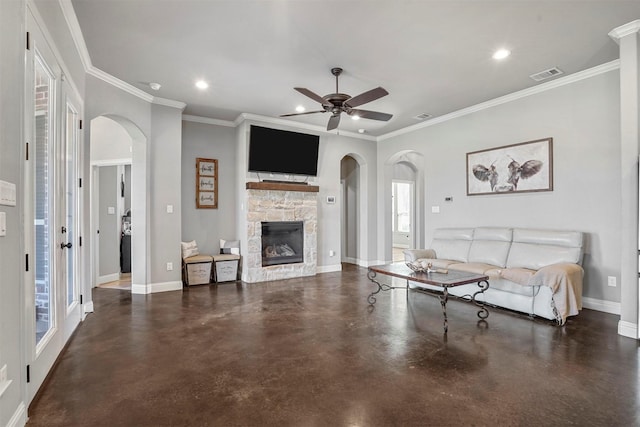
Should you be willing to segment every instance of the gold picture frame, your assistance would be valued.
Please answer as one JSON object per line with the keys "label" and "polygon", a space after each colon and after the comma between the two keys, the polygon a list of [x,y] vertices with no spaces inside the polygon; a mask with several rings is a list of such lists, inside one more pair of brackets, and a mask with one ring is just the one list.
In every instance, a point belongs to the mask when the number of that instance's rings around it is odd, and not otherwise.
{"label": "gold picture frame", "polygon": [[196,193],[196,208],[201,209],[218,209],[218,159],[196,158],[196,177],[195,181]]}

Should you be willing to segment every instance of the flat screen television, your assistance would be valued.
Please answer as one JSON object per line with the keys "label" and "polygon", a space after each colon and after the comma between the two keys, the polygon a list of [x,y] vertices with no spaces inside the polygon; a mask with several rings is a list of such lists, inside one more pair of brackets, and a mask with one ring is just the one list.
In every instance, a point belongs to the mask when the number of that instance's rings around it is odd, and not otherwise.
{"label": "flat screen television", "polygon": [[313,176],[317,176],[318,151],[319,147],[319,136],[289,131],[280,130],[251,125],[249,143],[249,155],[248,168],[249,172],[259,172]]}

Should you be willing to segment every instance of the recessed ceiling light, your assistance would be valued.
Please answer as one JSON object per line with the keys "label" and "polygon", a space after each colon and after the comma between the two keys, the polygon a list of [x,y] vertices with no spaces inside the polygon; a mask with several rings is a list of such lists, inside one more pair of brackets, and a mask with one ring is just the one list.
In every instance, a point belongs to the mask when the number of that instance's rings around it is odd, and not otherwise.
{"label": "recessed ceiling light", "polygon": [[150,82],[149,85],[151,89],[156,91],[160,89],[161,87],[161,85],[159,83],[155,82]]}
{"label": "recessed ceiling light", "polygon": [[306,110],[304,106],[300,105],[299,105],[295,108],[296,112],[301,113],[305,111]]}
{"label": "recessed ceiling light", "polygon": [[359,129],[358,128],[358,133],[362,134],[365,133],[365,129],[361,129],[363,128]]}
{"label": "recessed ceiling light", "polygon": [[351,116],[352,120],[359,120],[360,118],[360,116],[354,114],[354,115]]}
{"label": "recessed ceiling light", "polygon": [[195,83],[196,87],[203,90],[208,88],[208,86],[209,86],[207,82],[203,80],[200,80]]}
{"label": "recessed ceiling light", "polygon": [[492,57],[493,57],[493,59],[499,60],[507,58],[511,53],[510,50],[505,49],[503,48],[504,49],[499,49],[496,51],[494,53]]}

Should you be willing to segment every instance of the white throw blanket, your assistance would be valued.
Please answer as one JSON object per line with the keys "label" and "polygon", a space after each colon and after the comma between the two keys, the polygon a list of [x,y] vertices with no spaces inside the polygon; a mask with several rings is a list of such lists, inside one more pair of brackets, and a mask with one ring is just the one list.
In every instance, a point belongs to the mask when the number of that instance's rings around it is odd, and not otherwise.
{"label": "white throw blanket", "polygon": [[560,324],[565,324],[567,316],[577,315],[582,307],[581,294],[582,296],[582,280],[584,275],[584,271],[582,267],[576,264],[566,263],[560,263],[547,266],[540,269],[532,276],[529,282],[529,286],[547,286],[551,288],[553,292],[554,312]]}

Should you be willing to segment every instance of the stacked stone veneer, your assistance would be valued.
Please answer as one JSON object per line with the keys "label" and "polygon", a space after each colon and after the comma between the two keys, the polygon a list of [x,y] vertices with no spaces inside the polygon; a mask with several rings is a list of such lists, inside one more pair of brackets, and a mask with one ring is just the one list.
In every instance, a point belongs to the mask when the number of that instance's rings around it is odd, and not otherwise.
{"label": "stacked stone veneer", "polygon": [[[244,280],[248,282],[260,282],[315,275],[317,263],[317,193],[309,192],[265,190],[247,189],[247,255],[243,262],[245,271]],[[262,266],[262,245],[261,238],[263,221],[303,221],[304,227],[304,263]]]}

